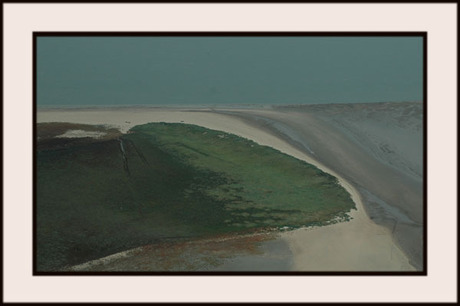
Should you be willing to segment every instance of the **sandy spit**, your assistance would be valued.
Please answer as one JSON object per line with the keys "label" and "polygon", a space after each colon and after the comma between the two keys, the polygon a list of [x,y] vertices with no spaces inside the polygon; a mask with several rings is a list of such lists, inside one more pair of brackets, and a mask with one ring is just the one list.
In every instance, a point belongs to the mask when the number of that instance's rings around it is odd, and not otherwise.
{"label": "sandy spit", "polygon": [[266,145],[312,164],[320,169],[337,177],[340,183],[351,195],[358,208],[350,213],[353,219],[348,222],[335,224],[316,228],[304,229],[281,233],[279,239],[287,242],[293,255],[293,264],[290,270],[297,271],[406,271],[415,270],[409,263],[408,259],[393,241],[389,230],[372,222],[364,211],[360,196],[356,189],[336,173],[309,156],[283,140],[263,130],[247,124],[235,117],[203,111],[157,109],[153,110],[143,109],[125,109],[121,110],[87,110],[83,111],[49,110],[39,110],[37,114],[37,122],[65,122],[87,124],[102,124],[119,128],[124,134],[133,126],[150,122],[180,122],[199,125],[208,128],[235,134],[252,140],[262,145]]}

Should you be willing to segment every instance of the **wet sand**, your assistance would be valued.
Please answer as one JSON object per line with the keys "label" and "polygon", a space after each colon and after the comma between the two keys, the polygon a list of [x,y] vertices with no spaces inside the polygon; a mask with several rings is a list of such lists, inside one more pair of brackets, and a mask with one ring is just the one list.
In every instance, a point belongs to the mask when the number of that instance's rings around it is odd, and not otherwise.
{"label": "wet sand", "polygon": [[256,127],[261,128],[284,139],[297,148],[312,156],[321,163],[331,168],[355,187],[361,195],[366,212],[372,220],[390,230],[393,238],[397,244],[408,256],[412,265],[422,271],[423,259],[423,148],[422,118],[423,110],[421,103],[378,103],[376,104],[346,104],[277,107],[276,111],[256,110],[242,112],[227,110],[227,114],[237,116]]}
{"label": "wet sand", "polygon": [[[278,239],[280,247],[286,243],[292,255],[291,270],[300,271],[391,271],[412,270],[420,267],[418,256],[421,252],[419,244],[411,245],[411,239],[420,234],[420,223],[421,219],[419,203],[415,199],[422,196],[409,180],[369,154],[363,147],[355,143],[344,133],[311,111],[286,109],[271,110],[263,109],[221,109],[177,110],[154,108],[121,108],[109,110],[42,110],[38,112],[37,122],[65,122],[95,124],[106,124],[120,128],[124,133],[132,126],[149,122],[181,122],[194,124],[235,134],[275,148],[281,151],[314,164],[321,169],[338,177],[343,186],[351,193],[357,205],[358,211],[352,211],[353,221],[310,229],[301,229],[294,231],[281,233]],[[226,261],[221,267],[230,270],[237,270],[251,260],[239,256],[240,260]],[[401,199],[404,205],[397,205],[390,201],[395,194],[404,195]],[[370,196],[364,192],[370,193],[388,206],[377,202],[369,201]],[[274,251],[265,247],[264,254],[259,260],[267,260],[267,254]],[[368,206],[365,212],[361,197]],[[392,228],[387,224],[396,218]],[[378,225],[373,221],[377,221],[384,226]],[[374,220],[369,219],[366,211]],[[377,207],[373,210],[371,204]]]}

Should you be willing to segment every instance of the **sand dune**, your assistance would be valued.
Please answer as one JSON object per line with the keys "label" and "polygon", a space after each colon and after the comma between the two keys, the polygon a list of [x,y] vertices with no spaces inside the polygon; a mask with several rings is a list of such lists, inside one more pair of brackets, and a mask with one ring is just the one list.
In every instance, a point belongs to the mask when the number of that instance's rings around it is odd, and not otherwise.
{"label": "sand dune", "polygon": [[[310,128],[308,118],[297,113],[293,114],[271,110],[231,110],[232,113],[219,113],[210,110],[140,109],[131,108],[108,110],[40,110],[37,115],[37,122],[66,122],[90,124],[106,124],[117,128],[126,133],[132,126],[149,122],[181,122],[200,125],[212,129],[228,132],[253,140],[260,144],[269,146],[315,165],[319,168],[339,178],[340,182],[352,196],[358,209],[351,212],[353,219],[349,222],[320,227],[281,233],[278,239],[287,243],[293,257],[291,269],[297,271],[399,271],[414,270],[407,257],[393,240],[390,228],[378,225],[369,218],[364,209],[360,194],[356,188],[332,167],[339,163],[329,163],[327,166],[320,162],[322,153],[319,145],[309,146],[282,135],[279,128],[276,133],[266,125],[271,123],[260,121],[260,117],[271,118],[272,122],[301,122],[305,125],[298,131]],[[329,152],[327,156],[338,154],[337,160],[341,162],[340,155],[344,156],[349,144],[345,142],[341,148],[340,140],[344,136],[327,128],[322,132],[326,125],[312,119],[317,140],[324,136],[324,142],[339,144],[338,150],[343,152]],[[370,181],[375,177],[375,173],[369,172],[368,177]],[[325,137],[334,137],[337,141],[331,141]],[[232,269],[232,265],[227,265],[227,269]],[[329,161],[329,157],[323,160]]]}

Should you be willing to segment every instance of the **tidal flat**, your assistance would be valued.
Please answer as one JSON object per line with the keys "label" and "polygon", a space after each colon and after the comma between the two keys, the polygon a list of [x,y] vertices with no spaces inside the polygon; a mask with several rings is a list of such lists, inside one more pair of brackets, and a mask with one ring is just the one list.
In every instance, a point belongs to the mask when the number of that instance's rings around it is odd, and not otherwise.
{"label": "tidal flat", "polygon": [[216,111],[239,118],[248,124],[283,139],[294,147],[306,153],[322,164],[332,169],[355,187],[359,193],[366,213],[372,221],[386,228],[391,234],[395,242],[409,258],[410,264],[418,270],[423,270],[424,227],[423,190],[424,157],[423,104],[419,102],[384,102],[376,103],[274,106],[272,110],[253,109],[249,111],[227,110]]}

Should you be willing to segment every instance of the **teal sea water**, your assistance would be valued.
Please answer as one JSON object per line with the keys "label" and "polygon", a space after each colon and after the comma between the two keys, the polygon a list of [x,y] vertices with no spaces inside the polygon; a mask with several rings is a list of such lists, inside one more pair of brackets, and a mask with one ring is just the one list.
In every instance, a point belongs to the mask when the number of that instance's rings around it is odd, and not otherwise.
{"label": "teal sea water", "polygon": [[423,39],[419,37],[37,37],[37,106],[42,107],[55,107],[133,105],[206,105],[239,104],[304,104],[419,101],[423,100]]}

